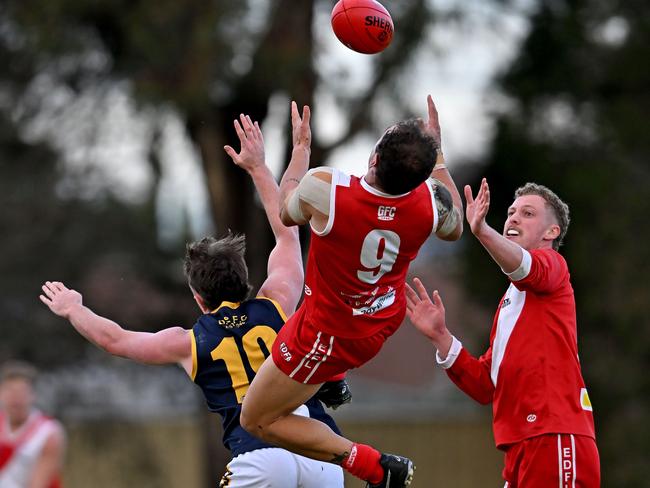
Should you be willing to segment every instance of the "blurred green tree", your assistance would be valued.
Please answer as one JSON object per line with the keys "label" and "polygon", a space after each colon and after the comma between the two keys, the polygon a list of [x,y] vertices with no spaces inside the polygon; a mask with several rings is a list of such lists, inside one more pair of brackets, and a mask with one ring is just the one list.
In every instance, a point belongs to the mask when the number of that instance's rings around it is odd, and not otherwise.
{"label": "blurred green tree", "polygon": [[[250,1],[220,1],[148,2],[55,0],[44,6],[31,1],[10,1],[0,11],[6,26],[5,43],[32,62],[32,69],[23,74],[18,92],[28,96],[45,77],[53,87],[65,87],[80,96],[89,91],[100,92],[116,85],[123,86],[140,107],[170,107],[179,115],[200,155],[210,199],[212,217],[218,230],[231,229],[257,236],[248,242],[253,281],[260,282],[265,272],[265,256],[271,245],[271,237],[247,177],[230,163],[222,148],[223,144],[236,144],[232,121],[241,113],[248,113],[256,120],[263,120],[267,114],[270,97],[280,91],[302,103],[313,104],[316,88],[332,81],[332,75],[317,68],[314,28],[316,21],[329,20],[330,1],[294,2],[290,0]],[[433,17],[431,7],[423,0],[410,0],[395,8],[395,21],[401,25],[400,35],[385,55],[374,59],[372,71],[364,88],[353,93],[340,93],[335,97],[349,115],[349,127],[338,140],[325,144],[315,139],[312,160],[317,163],[325,161],[330,151],[372,126],[372,115],[379,97],[393,97],[397,108],[405,106],[395,80],[411,60],[416,47],[425,37],[426,28]],[[44,100],[21,100],[23,120],[37,116]],[[335,74],[345,80],[344,68]],[[159,138],[152,137],[151,144],[160,143]]]}
{"label": "blurred green tree", "polygon": [[[649,473],[646,454],[650,451],[650,382],[646,367],[650,362],[650,322],[646,316],[650,287],[646,276],[650,259],[647,218],[650,208],[649,189],[650,181],[650,142],[645,121],[650,110],[650,70],[646,69],[650,39],[650,5],[646,2],[604,2],[596,0],[562,1],[541,1],[531,20],[531,29],[512,65],[501,75],[498,84],[507,97],[507,109],[500,111],[491,152],[481,173],[491,184],[491,223],[500,229],[516,188],[529,180],[544,184],[555,190],[570,205],[572,221],[563,252],[569,264],[577,300],[580,356],[594,406],[603,475],[603,486],[630,487],[646,486]],[[475,293],[494,304],[505,285],[481,248],[472,242],[467,248],[466,272]]]}
{"label": "blurred green tree", "polygon": [[4,209],[0,214],[0,227],[3,237],[0,241],[0,252],[4,257],[0,262],[0,308],[3,318],[3,339],[0,343],[0,360],[10,357],[28,358],[43,366],[58,366],[80,358],[87,347],[68,327],[54,320],[38,300],[41,283],[46,280],[59,279],[75,285],[95,296],[95,305],[104,313],[132,327],[137,327],[144,322],[151,329],[170,323],[187,323],[193,318],[194,310],[183,280],[178,257],[158,248],[152,199],[136,207],[110,198],[93,202],[73,197],[62,197],[61,186],[52,183],[60,179],[62,171],[54,151],[45,144],[28,144],[20,140],[13,125],[0,115],[0,192]]}
{"label": "blurred green tree", "polygon": [[[248,1],[232,0],[138,1],[112,0],[54,0],[43,3],[30,0],[8,0],[0,4],[0,192],[8,203],[0,217],[3,238],[0,249],[5,257],[1,265],[0,306],[9,331],[0,345],[0,358],[19,355],[46,366],[78,360],[86,347],[66,326],[53,330],[53,318],[37,303],[38,286],[45,279],[63,279],[85,291],[94,308],[128,326],[151,329],[176,323],[190,325],[195,312],[180,271],[181,246],[162,250],[158,240],[155,201],[165,169],[160,156],[163,130],[158,118],[170,109],[181,121],[200,158],[209,195],[211,218],[219,234],[228,229],[249,234],[248,253],[252,281],[259,285],[266,271],[266,259],[273,241],[247,177],[229,161],[222,148],[225,143],[238,147],[231,121],[243,112],[260,121],[266,117],[270,98],[278,93],[313,106],[318,88],[334,81],[335,102],[348,114],[349,125],[335,142],[314,141],[312,161],[321,164],[332,150],[377,123],[373,118],[380,98],[392,98],[395,109],[407,112],[397,81],[425,37],[426,28],[434,14],[426,0],[404,0],[395,9],[394,18],[403,28],[386,55],[373,58],[365,87],[354,92],[339,89],[346,86],[346,69],[319,70],[314,29],[317,22],[327,20],[332,1],[298,2],[291,0]],[[89,160],[115,92],[128,97],[149,126],[144,132],[151,183],[134,202],[101,181],[112,169],[94,167]],[[214,480],[223,467],[211,462],[210,479]],[[216,436],[207,436],[210,450],[214,449]],[[58,131],[34,129],[49,125],[58,126]],[[59,116],[74,106],[73,116]],[[72,144],[76,159],[69,161]]]}

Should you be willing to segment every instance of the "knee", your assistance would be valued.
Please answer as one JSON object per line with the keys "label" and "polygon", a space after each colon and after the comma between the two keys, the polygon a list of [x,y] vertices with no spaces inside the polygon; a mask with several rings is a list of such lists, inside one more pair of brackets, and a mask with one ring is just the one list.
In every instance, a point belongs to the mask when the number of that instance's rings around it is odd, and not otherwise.
{"label": "knee", "polygon": [[259,438],[263,438],[263,429],[261,421],[262,420],[251,414],[250,410],[243,406],[240,415],[240,424],[242,428],[252,435]]}

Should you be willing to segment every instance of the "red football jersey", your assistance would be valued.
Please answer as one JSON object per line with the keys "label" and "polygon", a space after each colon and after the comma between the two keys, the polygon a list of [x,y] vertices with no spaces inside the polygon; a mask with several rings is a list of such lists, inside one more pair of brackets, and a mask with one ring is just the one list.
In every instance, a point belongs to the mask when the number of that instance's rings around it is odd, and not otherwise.
{"label": "red football jersey", "polygon": [[481,403],[493,402],[493,425],[496,444],[498,448],[544,433],[565,433],[595,437],[592,409],[581,372],[577,349],[576,313],[574,295],[566,262],[560,254],[551,249],[530,250],[530,269],[526,277],[518,281],[513,281],[501,301],[495,317],[490,339],[490,348],[478,360],[463,349],[447,372],[450,378],[465,392]]}
{"label": "red football jersey", "polygon": [[386,327],[397,327],[403,320],[406,310],[404,285],[409,264],[416,256],[421,246],[437,227],[437,212],[432,187],[426,182],[404,195],[394,196],[379,192],[360,178],[333,170],[329,218],[326,228],[321,232],[312,231],[306,272],[304,305],[307,320],[326,333],[343,338],[358,338],[367,337]]}
{"label": "red football jersey", "polygon": [[[16,432],[11,432],[8,419],[0,410],[0,486],[26,486],[30,478],[47,440],[57,426],[54,420],[44,415],[39,410],[33,410],[23,425]],[[52,481],[48,484],[48,488],[61,488],[61,474],[57,473]]]}

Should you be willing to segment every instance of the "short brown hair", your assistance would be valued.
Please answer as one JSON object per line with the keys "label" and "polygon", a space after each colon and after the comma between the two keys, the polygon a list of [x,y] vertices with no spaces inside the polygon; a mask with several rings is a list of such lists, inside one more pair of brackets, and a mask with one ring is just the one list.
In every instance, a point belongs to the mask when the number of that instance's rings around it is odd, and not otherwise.
{"label": "short brown hair", "polygon": [[564,238],[567,232],[570,221],[569,206],[560,199],[554,192],[545,186],[538,184],[529,182],[515,191],[515,199],[524,195],[536,195],[542,197],[545,201],[548,207],[550,207],[555,217],[560,228],[560,233],[557,238],[553,241],[553,249],[558,250],[563,243]]}
{"label": "short brown hair", "polygon": [[27,362],[16,360],[9,360],[0,367],[0,384],[10,380],[21,379],[26,381],[33,385],[35,383],[38,373],[36,368]]}
{"label": "short brown hair", "polygon": [[213,237],[207,237],[187,245],[184,263],[184,271],[193,290],[200,295],[209,309],[216,309],[223,301],[238,302],[245,300],[252,289],[248,282],[248,271],[245,261],[245,236],[229,232],[227,236],[217,240]]}

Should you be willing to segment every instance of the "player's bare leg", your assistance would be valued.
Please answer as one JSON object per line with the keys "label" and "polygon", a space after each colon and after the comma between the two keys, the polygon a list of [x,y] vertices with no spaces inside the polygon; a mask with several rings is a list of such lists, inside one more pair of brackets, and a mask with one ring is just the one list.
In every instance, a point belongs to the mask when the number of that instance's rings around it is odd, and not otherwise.
{"label": "player's bare leg", "polygon": [[254,435],[266,441],[305,456],[323,461],[332,462],[349,454],[353,443],[338,435],[322,422],[291,413],[316,393],[321,385],[317,384],[313,385],[300,383],[290,378],[277,368],[270,357],[262,365],[244,398],[240,420],[242,427]]}
{"label": "player's bare leg", "polygon": [[337,434],[324,424],[316,420],[291,413],[317,392],[320,386],[300,383],[290,378],[277,368],[270,356],[261,367],[244,398],[240,420],[242,426],[252,434],[270,443],[307,457],[338,464],[353,475],[370,482],[369,486],[385,487],[389,470],[395,479],[391,486],[409,486],[413,472],[413,465],[409,459],[383,454],[370,446],[355,443]]}

